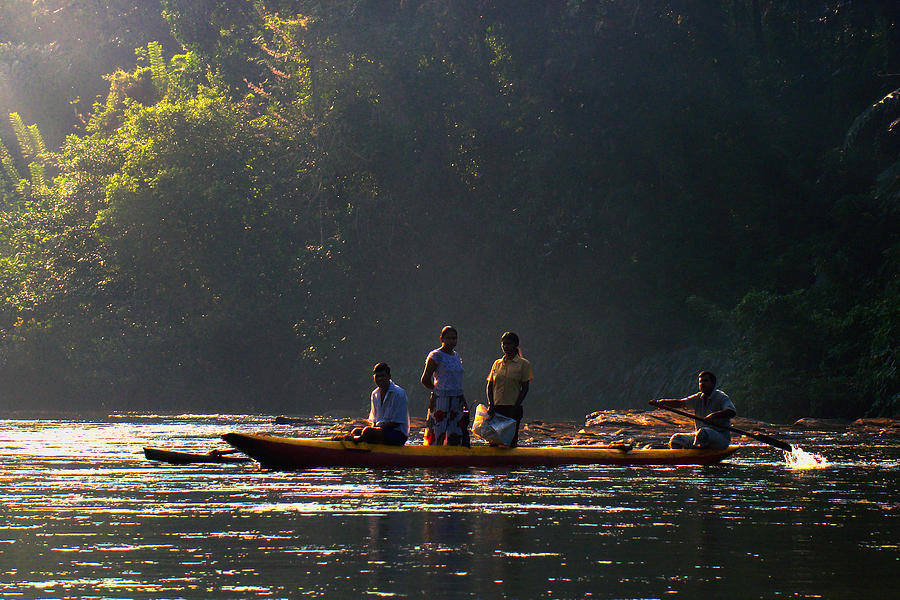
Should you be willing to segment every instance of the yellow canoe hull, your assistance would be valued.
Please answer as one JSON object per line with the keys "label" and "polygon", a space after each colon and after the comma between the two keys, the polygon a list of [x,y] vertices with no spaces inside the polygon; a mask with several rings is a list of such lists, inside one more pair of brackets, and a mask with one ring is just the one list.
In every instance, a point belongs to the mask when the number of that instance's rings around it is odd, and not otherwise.
{"label": "yellow canoe hull", "polygon": [[627,450],[594,446],[563,446],[500,448],[485,446],[462,447],[456,446],[422,446],[416,445],[394,446],[322,439],[288,438],[264,434],[229,433],[222,436],[225,441],[265,466],[292,469],[320,467],[425,468],[448,467],[517,467],[589,464],[604,465],[705,465],[718,463],[735,452],[739,446],[718,450],[699,449],[683,450],[661,449],[635,449]]}

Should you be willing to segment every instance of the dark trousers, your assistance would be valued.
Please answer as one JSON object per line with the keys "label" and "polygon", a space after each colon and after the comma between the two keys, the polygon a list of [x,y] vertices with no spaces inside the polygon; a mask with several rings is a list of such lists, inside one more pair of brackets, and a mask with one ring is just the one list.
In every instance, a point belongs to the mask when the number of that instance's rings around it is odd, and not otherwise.
{"label": "dark trousers", "polygon": [[518,434],[520,425],[523,415],[523,409],[521,405],[518,406],[514,405],[499,405],[495,404],[493,408],[495,413],[510,418],[515,419],[516,423],[516,427],[515,434],[509,447],[516,447],[518,443]]}

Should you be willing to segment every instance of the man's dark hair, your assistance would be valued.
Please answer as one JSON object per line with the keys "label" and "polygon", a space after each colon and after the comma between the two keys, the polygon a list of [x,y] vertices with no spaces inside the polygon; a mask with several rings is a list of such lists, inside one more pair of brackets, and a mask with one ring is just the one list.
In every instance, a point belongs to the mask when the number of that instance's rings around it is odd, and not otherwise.
{"label": "man's dark hair", "polygon": [[450,332],[455,333],[458,337],[458,332],[456,328],[450,325],[446,325],[441,331],[441,335],[440,336],[442,339],[445,335],[445,334]]}
{"label": "man's dark hair", "polygon": [[698,377],[703,378],[701,377],[708,376],[715,387],[716,383],[717,385],[717,379],[714,373],[713,372],[704,370],[699,373]]}
{"label": "man's dark hair", "polygon": [[390,367],[386,362],[380,362],[375,364],[373,368],[373,374],[383,372],[390,376],[391,372]]}
{"label": "man's dark hair", "polygon": [[501,342],[508,341],[518,348],[519,345],[519,338],[517,334],[510,331],[506,331],[500,338]]}

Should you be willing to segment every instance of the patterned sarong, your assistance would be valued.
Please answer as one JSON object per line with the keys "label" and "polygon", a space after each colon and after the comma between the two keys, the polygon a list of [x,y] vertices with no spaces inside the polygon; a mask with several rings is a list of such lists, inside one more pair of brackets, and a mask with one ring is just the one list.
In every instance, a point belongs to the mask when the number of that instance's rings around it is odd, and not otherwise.
{"label": "patterned sarong", "polygon": [[432,394],[426,418],[425,431],[425,445],[469,445],[468,422],[469,415],[464,396],[437,396]]}

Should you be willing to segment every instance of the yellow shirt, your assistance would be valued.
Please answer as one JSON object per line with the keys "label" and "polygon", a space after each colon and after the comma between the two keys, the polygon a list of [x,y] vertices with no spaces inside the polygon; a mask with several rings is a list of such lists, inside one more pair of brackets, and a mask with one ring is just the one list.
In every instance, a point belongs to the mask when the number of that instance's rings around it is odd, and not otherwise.
{"label": "yellow shirt", "polygon": [[509,359],[504,356],[494,362],[487,380],[493,384],[493,399],[495,405],[514,405],[519,395],[522,383],[533,380],[532,368],[529,361],[519,356]]}

